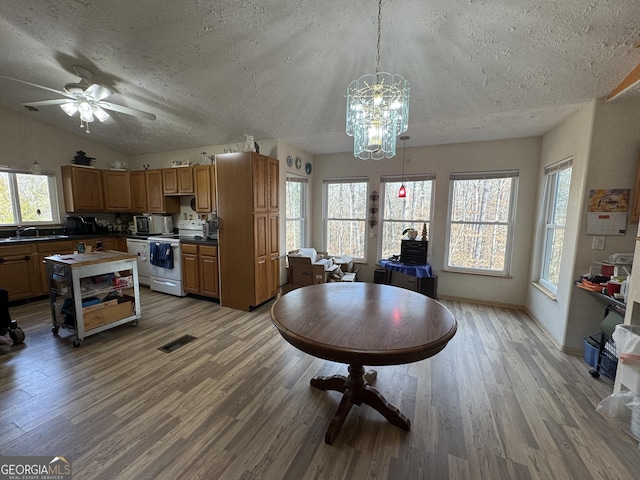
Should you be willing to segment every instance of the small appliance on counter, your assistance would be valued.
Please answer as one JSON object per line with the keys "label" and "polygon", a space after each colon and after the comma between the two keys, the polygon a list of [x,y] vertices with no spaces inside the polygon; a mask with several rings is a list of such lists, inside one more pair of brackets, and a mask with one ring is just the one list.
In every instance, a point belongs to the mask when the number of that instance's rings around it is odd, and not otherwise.
{"label": "small appliance on counter", "polygon": [[206,221],[207,225],[207,239],[218,240],[218,226],[219,228],[218,218],[216,213],[211,213]]}
{"label": "small appliance on counter", "polygon": [[174,225],[172,216],[164,215],[137,215],[133,217],[133,234],[173,234]]}
{"label": "small appliance on counter", "polygon": [[64,222],[64,227],[69,234],[93,234],[98,233],[98,225],[96,217],[80,216],[66,216]]}

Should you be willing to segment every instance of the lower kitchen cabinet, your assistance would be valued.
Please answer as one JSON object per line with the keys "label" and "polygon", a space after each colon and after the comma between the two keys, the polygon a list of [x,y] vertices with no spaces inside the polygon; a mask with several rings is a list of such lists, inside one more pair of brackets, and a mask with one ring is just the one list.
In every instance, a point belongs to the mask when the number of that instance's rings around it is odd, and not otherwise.
{"label": "lower kitchen cabinet", "polygon": [[18,300],[38,296],[41,292],[41,288],[37,258],[37,252],[34,245],[30,244],[23,244],[11,246],[0,247],[0,285],[8,291],[9,301]]}
{"label": "lower kitchen cabinet", "polygon": [[202,245],[182,243],[182,252],[183,286],[185,292],[214,298],[219,298],[218,260],[217,255],[217,245]]}

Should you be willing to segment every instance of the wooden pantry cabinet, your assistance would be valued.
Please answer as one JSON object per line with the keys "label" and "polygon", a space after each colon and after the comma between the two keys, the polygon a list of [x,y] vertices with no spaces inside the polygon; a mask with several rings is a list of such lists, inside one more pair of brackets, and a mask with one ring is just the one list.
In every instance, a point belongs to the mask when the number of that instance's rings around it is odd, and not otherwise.
{"label": "wooden pantry cabinet", "polygon": [[253,152],[216,155],[217,192],[219,227],[219,249],[220,295],[221,305],[247,311],[277,295],[279,291],[280,268],[279,227],[279,160]]}

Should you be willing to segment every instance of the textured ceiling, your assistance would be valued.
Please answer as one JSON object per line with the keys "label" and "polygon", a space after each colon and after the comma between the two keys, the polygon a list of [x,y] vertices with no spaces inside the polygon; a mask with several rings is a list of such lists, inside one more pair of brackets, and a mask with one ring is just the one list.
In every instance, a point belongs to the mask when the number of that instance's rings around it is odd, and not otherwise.
{"label": "textured ceiling", "polygon": [[[352,149],[352,139],[345,134],[345,90],[350,81],[375,70],[377,7],[376,0],[164,0],[3,0],[0,4],[0,74],[60,90],[66,83],[78,81],[71,66],[79,64],[94,71],[94,81],[115,91],[108,101],[156,114],[156,122],[114,113],[112,120],[91,126],[91,139],[126,154],[157,152],[244,141],[244,133],[252,133],[256,139],[279,138],[311,153],[343,152]],[[640,61],[640,50],[633,47],[640,39],[640,0],[387,0],[383,2],[381,70],[404,75],[411,85],[409,131],[411,146],[541,135],[591,99],[606,96]],[[26,113],[20,103],[58,98],[53,93],[0,78],[0,104]],[[83,136],[77,118],[68,117],[58,106],[48,106],[28,115]],[[637,87],[617,102],[639,93]]]}

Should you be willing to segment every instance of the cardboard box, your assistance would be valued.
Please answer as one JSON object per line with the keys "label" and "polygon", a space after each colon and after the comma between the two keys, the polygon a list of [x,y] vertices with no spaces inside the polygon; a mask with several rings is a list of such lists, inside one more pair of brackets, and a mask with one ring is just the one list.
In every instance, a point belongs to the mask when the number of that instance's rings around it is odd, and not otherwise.
{"label": "cardboard box", "polygon": [[338,257],[332,257],[334,262],[335,263],[340,266],[342,272],[346,274],[347,273],[352,273],[354,270],[353,259],[347,255],[343,255]]}
{"label": "cardboard box", "polygon": [[289,252],[288,257],[289,268],[287,273],[290,283],[300,286],[304,286],[322,283],[326,283],[332,273],[340,268],[329,259],[325,259],[323,255],[318,255],[316,251],[312,249],[306,249],[311,251],[309,256],[300,255],[301,250],[296,250]]}
{"label": "cardboard box", "polygon": [[114,304],[110,301],[88,307],[89,308],[93,308],[85,313],[83,308],[83,321],[85,330],[90,330],[98,327],[107,324],[126,318],[132,315],[135,307],[133,297],[125,296],[122,302]]}

